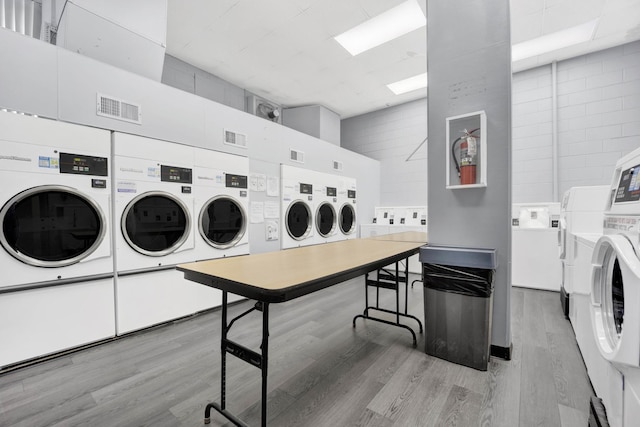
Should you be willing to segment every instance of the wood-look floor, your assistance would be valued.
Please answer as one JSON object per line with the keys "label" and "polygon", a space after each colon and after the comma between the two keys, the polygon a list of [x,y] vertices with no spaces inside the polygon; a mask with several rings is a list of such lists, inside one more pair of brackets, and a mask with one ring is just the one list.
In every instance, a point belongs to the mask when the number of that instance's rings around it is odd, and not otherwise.
{"label": "wood-look floor", "polygon": [[[416,349],[412,348],[410,334],[405,330],[360,319],[355,330],[351,326],[352,316],[363,309],[363,279],[357,279],[271,308],[269,379],[269,425],[279,426],[587,426],[589,397],[593,394],[571,327],[561,314],[558,293],[512,288],[512,331],[514,355],[511,361],[492,358],[488,372],[482,372],[425,355],[422,335]],[[0,375],[0,426],[202,426],[205,403],[219,396],[219,360],[220,312],[214,311],[35,365]],[[228,360],[228,408],[252,425],[259,425],[260,371],[230,356]],[[260,313],[253,313],[235,324],[230,337],[257,348],[260,340]],[[422,317],[422,289],[419,284],[410,291],[410,312]],[[211,425],[230,425],[214,410]],[[247,301],[233,307],[231,313],[239,313],[251,306]]]}

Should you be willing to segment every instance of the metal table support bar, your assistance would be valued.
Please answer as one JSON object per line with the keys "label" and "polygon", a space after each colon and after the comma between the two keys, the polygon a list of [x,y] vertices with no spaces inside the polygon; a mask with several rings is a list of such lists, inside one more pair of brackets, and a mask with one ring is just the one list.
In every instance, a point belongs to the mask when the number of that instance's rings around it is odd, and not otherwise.
{"label": "metal table support bar", "polygon": [[[417,347],[417,338],[413,329],[405,324],[400,323],[400,317],[410,318],[416,321],[419,326],[419,333],[423,334],[423,329],[421,321],[415,316],[408,314],[408,258],[403,272],[400,271],[399,262],[395,261],[395,272],[391,272],[384,268],[378,269],[376,273],[376,279],[369,279],[369,272],[365,276],[365,308],[362,314],[356,315],[353,319],[353,327],[356,328],[356,319],[360,318],[367,319],[407,329],[412,335],[413,341],[413,348]],[[380,307],[379,301],[381,288],[395,291],[396,297],[396,305],[395,310],[391,310]],[[395,322],[390,321],[376,317],[372,317],[369,313],[370,309],[396,315]],[[400,312],[400,283],[404,283],[405,290],[404,313]],[[369,287],[376,287],[376,297],[375,306],[369,306]]]}
{"label": "metal table support bar", "polygon": [[[257,302],[254,307],[233,318],[231,322],[227,323],[228,307],[228,292],[223,290],[222,305],[222,310],[221,367],[221,387],[220,404],[214,402],[208,403],[205,409],[204,423],[209,424],[210,420],[211,408],[215,410],[237,426],[246,427],[247,424],[226,410],[226,354],[228,353],[261,370],[262,377],[261,400],[261,426],[267,426],[267,390],[268,368],[268,348],[269,326],[269,303],[263,302]],[[241,318],[256,310],[262,312],[263,318],[263,323],[262,327],[263,331],[262,342],[260,348],[260,353],[254,351],[238,343],[228,339],[228,333],[234,323]]]}

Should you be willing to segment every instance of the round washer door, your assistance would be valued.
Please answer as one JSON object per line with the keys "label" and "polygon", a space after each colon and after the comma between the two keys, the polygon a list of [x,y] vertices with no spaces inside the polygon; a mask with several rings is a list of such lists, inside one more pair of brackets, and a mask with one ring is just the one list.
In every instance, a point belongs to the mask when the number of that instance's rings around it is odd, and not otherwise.
{"label": "round washer door", "polygon": [[336,214],[335,210],[332,204],[327,202],[323,202],[316,210],[316,228],[319,234],[323,237],[328,237],[334,234],[337,225]]}
{"label": "round washer door", "polygon": [[640,261],[637,257],[630,242],[623,235],[605,235],[600,238],[594,250],[591,290],[591,313],[594,336],[598,347],[603,357],[612,362],[639,367],[640,363],[640,290]]}
{"label": "round washer door", "polygon": [[31,188],[12,197],[0,210],[0,220],[2,227],[0,242],[7,252],[20,261],[30,265],[41,267],[61,267],[74,264],[87,257],[97,249],[103,240],[106,232],[106,219],[99,205],[86,195],[71,187],[52,185]]}
{"label": "round washer door", "polygon": [[246,212],[242,205],[231,197],[221,195],[213,198],[207,201],[200,212],[199,223],[199,230],[201,235],[206,242],[214,248],[223,249],[229,248],[235,246],[242,238],[246,232],[247,222]]}
{"label": "round washer door", "polygon": [[301,200],[296,200],[291,203],[288,208],[286,214],[286,228],[289,235],[295,240],[302,240],[308,237],[312,228],[312,213],[308,205]]}
{"label": "round washer door", "polygon": [[177,250],[187,239],[191,229],[191,219],[186,205],[179,199],[171,194],[163,192],[147,192],[136,197],[125,207],[121,220],[121,227],[124,238],[133,249],[142,254],[150,256],[164,256]]}
{"label": "round washer door", "polygon": [[342,206],[340,210],[339,223],[340,228],[343,234],[351,234],[355,230],[356,224],[356,215],[355,210],[351,204],[346,203]]}

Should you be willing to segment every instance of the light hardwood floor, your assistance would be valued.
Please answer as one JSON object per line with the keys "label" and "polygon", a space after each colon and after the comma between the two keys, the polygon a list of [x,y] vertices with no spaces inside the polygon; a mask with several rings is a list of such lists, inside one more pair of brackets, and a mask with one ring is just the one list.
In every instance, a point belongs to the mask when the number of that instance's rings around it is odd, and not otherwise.
{"label": "light hardwood floor", "polygon": [[[410,334],[405,330],[360,319],[355,330],[351,326],[352,317],[363,310],[363,279],[356,279],[290,302],[271,305],[269,379],[269,417],[271,426],[587,426],[589,399],[593,392],[569,322],[562,316],[558,293],[512,288],[512,322],[513,358],[509,361],[492,358],[487,373],[467,368],[424,354],[424,339],[420,335],[417,350],[412,348]],[[205,403],[219,396],[219,360],[220,312],[213,311],[11,372],[0,374],[0,426],[202,426]],[[228,408],[252,425],[259,425],[260,371],[230,356],[228,360]],[[234,324],[230,337],[257,349],[259,345],[261,316],[256,312]],[[410,312],[422,319],[422,289],[419,284],[410,291]],[[230,314],[237,314],[252,306],[248,301],[233,306]],[[230,425],[214,410],[211,425]]]}

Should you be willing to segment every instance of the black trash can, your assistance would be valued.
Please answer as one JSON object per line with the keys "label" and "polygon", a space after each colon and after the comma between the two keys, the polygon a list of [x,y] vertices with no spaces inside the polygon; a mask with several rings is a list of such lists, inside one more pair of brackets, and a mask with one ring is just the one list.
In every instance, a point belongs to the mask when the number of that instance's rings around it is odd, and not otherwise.
{"label": "black trash can", "polygon": [[497,265],[496,251],[491,249],[448,247],[427,245],[420,249],[420,261],[423,265],[425,328],[425,352],[430,355],[480,370],[487,370],[490,353],[493,292],[493,275]]}

